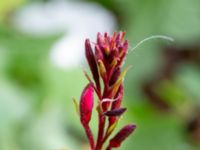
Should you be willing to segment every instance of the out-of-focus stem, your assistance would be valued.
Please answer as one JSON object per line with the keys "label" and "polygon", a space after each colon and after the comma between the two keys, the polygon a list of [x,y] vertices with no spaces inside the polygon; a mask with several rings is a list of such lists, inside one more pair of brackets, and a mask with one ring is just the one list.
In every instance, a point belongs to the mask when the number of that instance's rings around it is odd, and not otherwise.
{"label": "out-of-focus stem", "polygon": [[107,150],[111,150],[112,149],[109,145],[106,149]]}
{"label": "out-of-focus stem", "polygon": [[86,133],[90,143],[91,149],[92,150],[94,150],[95,146],[94,138],[91,130],[89,126],[90,125],[86,125],[85,127],[84,125],[85,131]]}
{"label": "out-of-focus stem", "polygon": [[102,143],[105,143],[107,139],[111,134],[113,132],[108,133],[109,127],[110,129],[110,124],[109,124],[107,129],[106,132],[105,136],[102,141]]}
{"label": "out-of-focus stem", "polygon": [[103,114],[99,113],[99,128],[97,142],[95,150],[102,150],[102,149],[103,141],[102,143],[104,134],[105,121],[105,117],[101,115]]}

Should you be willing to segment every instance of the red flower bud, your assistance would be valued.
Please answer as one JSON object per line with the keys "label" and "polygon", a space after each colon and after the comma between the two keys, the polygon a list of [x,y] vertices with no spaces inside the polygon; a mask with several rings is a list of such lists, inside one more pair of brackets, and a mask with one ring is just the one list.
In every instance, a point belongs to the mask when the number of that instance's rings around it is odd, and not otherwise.
{"label": "red flower bud", "polygon": [[119,32],[116,37],[116,44],[117,48],[119,45],[120,47],[122,43],[126,34],[126,32]]}
{"label": "red flower bud", "polygon": [[136,126],[137,125],[131,124],[129,125],[127,125],[120,130],[110,141],[109,146],[111,148],[115,148],[120,147],[121,143],[135,130]]}
{"label": "red flower bud", "polygon": [[121,73],[121,71],[119,67],[117,68],[115,68],[115,70],[113,72],[112,76],[111,76],[109,84],[110,86],[114,84],[118,79]]}
{"label": "red flower bud", "polygon": [[120,46],[121,42],[122,32],[120,32],[117,34],[116,41],[116,45],[117,47]]}
{"label": "red flower bud", "polygon": [[104,38],[101,33],[98,32],[97,37],[97,43],[101,49],[105,47],[105,42]]}
{"label": "red flower bud", "polygon": [[123,48],[126,53],[127,53],[128,47],[129,47],[129,43],[128,40],[125,40],[124,45],[123,43]]}
{"label": "red flower bud", "polygon": [[82,96],[81,94],[80,105],[80,119],[83,125],[89,124],[89,123],[91,119],[93,106],[94,104],[94,89],[92,84],[88,84],[83,91]]}
{"label": "red flower bud", "polygon": [[99,90],[100,88],[99,74],[98,72],[97,63],[92,49],[89,39],[86,39],[85,44],[85,53],[88,63],[94,79],[97,87]]}
{"label": "red flower bud", "polygon": [[93,150],[95,145],[94,138],[92,132],[90,128],[89,123],[91,119],[93,106],[94,104],[94,92],[93,83],[92,85],[91,83],[87,85],[83,91],[82,96],[81,94],[80,107],[80,119],[82,124],[84,128],[88,138],[90,142],[91,149]]}
{"label": "red flower bud", "polygon": [[104,63],[104,55],[99,46],[100,45],[95,45],[95,55],[97,60],[99,60],[99,59],[103,61]]}
{"label": "red flower bud", "polygon": [[119,54],[120,60],[118,66],[121,67],[122,67],[122,66],[124,63],[124,61],[128,52],[128,48],[129,44],[127,40],[126,40],[123,45],[124,46],[119,47]]}

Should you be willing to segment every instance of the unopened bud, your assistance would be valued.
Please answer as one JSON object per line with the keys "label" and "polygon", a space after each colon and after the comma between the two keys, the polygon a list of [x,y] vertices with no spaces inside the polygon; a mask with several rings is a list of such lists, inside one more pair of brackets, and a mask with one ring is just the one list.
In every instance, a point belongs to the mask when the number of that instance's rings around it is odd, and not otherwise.
{"label": "unopened bud", "polygon": [[85,44],[85,53],[88,63],[94,79],[96,84],[97,88],[101,88],[100,87],[99,75],[97,65],[93,51],[91,47],[91,45],[89,39],[86,39]]}
{"label": "unopened bud", "polygon": [[128,125],[122,128],[110,141],[109,147],[114,148],[120,147],[121,143],[135,130],[136,126],[137,125],[131,124],[129,125]]}
{"label": "unopened bud", "polygon": [[103,60],[98,60],[99,69],[101,77],[104,78],[106,77],[106,69],[103,62],[101,61]]}
{"label": "unopened bud", "polygon": [[83,91],[82,96],[81,94],[80,105],[80,119],[82,123],[84,126],[88,124],[89,124],[89,123],[91,119],[93,106],[94,104],[94,91],[93,86],[92,84],[88,84]]}

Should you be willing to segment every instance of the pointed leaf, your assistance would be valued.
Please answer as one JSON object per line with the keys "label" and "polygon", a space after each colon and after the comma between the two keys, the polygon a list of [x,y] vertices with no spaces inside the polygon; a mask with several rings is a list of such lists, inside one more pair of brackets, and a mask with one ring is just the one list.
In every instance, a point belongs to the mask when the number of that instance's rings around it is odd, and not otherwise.
{"label": "pointed leaf", "polygon": [[116,108],[118,109],[114,109],[109,111],[107,111],[103,114],[110,117],[112,117],[115,116],[113,117],[120,116],[128,109],[124,108]]}
{"label": "pointed leaf", "polygon": [[92,83],[92,81],[86,70],[83,68],[83,71],[85,76],[90,83]]}
{"label": "pointed leaf", "polygon": [[80,114],[79,105],[78,101],[74,98],[72,98],[76,111],[79,116]]}

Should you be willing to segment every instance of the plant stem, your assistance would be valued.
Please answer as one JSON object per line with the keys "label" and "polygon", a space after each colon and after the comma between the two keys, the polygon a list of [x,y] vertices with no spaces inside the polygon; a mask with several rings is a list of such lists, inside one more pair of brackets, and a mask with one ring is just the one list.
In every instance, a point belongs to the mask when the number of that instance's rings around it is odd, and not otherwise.
{"label": "plant stem", "polygon": [[92,132],[88,124],[87,126],[86,124],[85,129],[86,133],[90,143],[91,149],[92,150],[94,150],[95,146],[95,144]]}
{"label": "plant stem", "polygon": [[105,118],[106,117],[102,116],[103,115],[99,113],[99,126],[98,137],[96,146],[95,150],[101,150],[102,148],[103,142],[102,144],[104,133],[105,122]]}
{"label": "plant stem", "polygon": [[110,124],[109,124],[107,129],[106,132],[105,136],[102,141],[102,143],[105,143],[107,139],[111,134],[113,132],[108,133],[109,127],[110,129]]}
{"label": "plant stem", "polygon": [[112,149],[109,145],[106,149],[107,150],[111,150]]}

